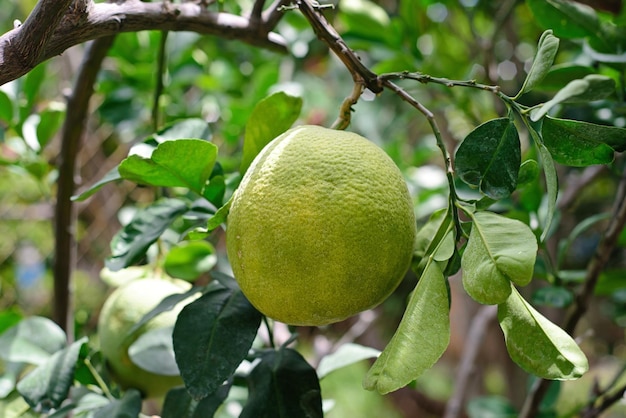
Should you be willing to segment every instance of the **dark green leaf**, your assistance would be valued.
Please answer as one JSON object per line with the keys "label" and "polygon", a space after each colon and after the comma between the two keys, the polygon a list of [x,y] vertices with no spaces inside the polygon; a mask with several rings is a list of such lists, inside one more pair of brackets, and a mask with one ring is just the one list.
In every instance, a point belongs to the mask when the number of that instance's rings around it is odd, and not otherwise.
{"label": "dark green leaf", "polygon": [[141,184],[166,187],[186,187],[201,195],[204,191],[205,186],[212,172],[217,156],[217,147],[213,144],[204,140],[196,139],[180,139],[166,141],[158,145],[149,158],[136,155],[131,155],[120,163],[118,170],[122,178]]}
{"label": "dark green leaf", "polygon": [[65,112],[58,109],[49,108],[39,112],[40,119],[36,129],[37,139],[41,148],[44,148],[58,131],[62,124]]}
{"label": "dark green leaf", "polygon": [[180,374],[175,360],[172,341],[172,335],[173,327],[165,327],[151,330],[139,336],[139,338],[129,346],[128,353],[133,363],[142,369],[158,375],[173,376],[177,376]]}
{"label": "dark green leaf", "polygon": [[193,281],[201,274],[210,271],[215,265],[218,260],[213,247],[208,241],[185,241],[180,243],[167,254],[164,263],[165,270],[168,275],[186,280]]}
{"label": "dark green leaf", "polygon": [[615,82],[612,78],[600,75],[593,74],[586,76],[582,79],[573,80],[555,94],[553,98],[531,112],[531,120],[536,122],[542,118],[555,106],[562,103],[567,103],[588,102],[603,99],[615,93]]}
{"label": "dark green leaf", "polygon": [[49,359],[50,355],[62,349],[66,344],[66,336],[62,329],[55,323],[49,319],[35,316],[24,319],[0,335],[0,358],[5,361],[10,362],[25,363],[38,365],[42,364]]}
{"label": "dark green leaf", "polygon": [[290,418],[294,417],[309,418],[323,418],[321,392],[316,372],[297,351],[289,348],[281,347],[278,351],[270,350],[263,352],[260,356],[260,362],[253,368],[248,377],[249,398],[239,418]]}
{"label": "dark green leaf", "polygon": [[517,184],[518,188],[524,187],[524,186],[533,182],[538,179],[539,173],[539,167],[537,161],[530,159],[525,161],[521,164],[518,176]]}
{"label": "dark green leaf", "polygon": [[563,287],[547,286],[536,290],[532,296],[532,300],[536,305],[560,308],[566,308],[572,304],[574,297],[571,291]]}
{"label": "dark green leaf", "polygon": [[536,89],[544,91],[557,91],[561,89],[570,82],[577,79],[582,79],[586,76],[594,74],[596,73],[592,67],[567,63],[567,64],[554,65],[545,77],[536,87]]}
{"label": "dark green leaf", "polygon": [[553,30],[556,36],[569,39],[574,38],[581,38],[589,36],[596,36],[600,31],[600,22],[594,9],[588,6],[575,2],[564,0],[527,0],[527,3],[536,19],[542,27]]}
{"label": "dark green leaf", "polygon": [[517,96],[518,97],[525,93],[529,92],[539,84],[547,74],[552,66],[559,46],[559,39],[552,35],[552,30],[546,30],[542,35],[539,41],[537,50],[531,69],[530,69],[522,87]]}
{"label": "dark green leaf", "polygon": [[13,103],[10,97],[5,92],[0,90],[0,120],[7,124],[11,124],[13,120],[13,111],[14,113]]}
{"label": "dark green leaf", "polygon": [[218,408],[224,401],[227,398],[231,385],[228,383],[222,385],[213,393],[199,401],[192,398],[185,388],[175,388],[170,390],[166,395],[161,416],[163,418],[202,418],[213,417]]}
{"label": "dark green leaf", "polygon": [[425,267],[415,289],[412,293],[404,315],[392,339],[370,369],[364,379],[363,386],[369,390],[376,390],[380,393],[385,394],[401,388],[407,385],[418,377],[438,360],[449,344],[450,332],[448,288],[444,277],[439,266],[431,258]]}
{"label": "dark green leaf", "polygon": [[290,128],[300,114],[302,103],[302,98],[291,96],[283,92],[277,92],[260,101],[255,107],[246,124],[242,159],[239,172],[243,175],[257,154],[272,140]]}
{"label": "dark green leaf", "polygon": [[186,203],[177,199],[162,199],[145,208],[138,211],[129,224],[119,231],[111,242],[112,256],[106,260],[106,267],[113,271],[116,271],[129,266],[143,258],[147,250],[161,235],[171,224],[174,220],[187,211],[188,207]]}
{"label": "dark green leaf", "polygon": [[518,365],[528,372],[542,378],[558,380],[567,380],[579,378],[588,370],[588,363],[587,359],[576,343],[567,333],[544,317],[522,298],[516,289],[512,285],[512,291],[506,302],[498,306],[498,318],[505,337],[506,346],[510,356]]}
{"label": "dark green leaf", "polygon": [[16,306],[14,306],[10,308],[4,308],[0,313],[0,335],[1,335],[10,328],[16,325],[24,318]]}
{"label": "dark green leaf", "polygon": [[317,374],[320,380],[325,377],[325,376],[334,371],[366,359],[379,357],[380,353],[379,350],[353,343],[347,343],[342,345],[334,352],[323,357],[321,360],[317,369]]}
{"label": "dark green leaf", "polygon": [[88,341],[85,336],[64,349],[53,354],[46,362],[39,366],[31,372],[18,383],[17,388],[20,393],[32,408],[39,412],[45,413],[53,409],[59,408],[62,403],[68,396],[69,390],[73,383],[74,379],[74,374],[81,347]]}
{"label": "dark green leaf", "polygon": [[472,215],[473,225],[465,251],[462,256],[463,282],[464,288],[471,297],[480,303],[487,304],[496,304],[504,302],[509,296],[512,282],[522,286],[527,284],[531,281],[538,247],[535,236],[528,226],[522,222],[489,212],[479,212]]}
{"label": "dark green leaf", "polygon": [[215,391],[230,377],[247,354],[256,335],[262,316],[248,301],[240,291],[216,286],[216,287],[185,307],[179,315],[174,330],[173,336],[176,359],[181,375],[190,394],[195,399],[202,399]]}
{"label": "dark green leaf", "polygon": [[469,185],[477,188],[486,195],[496,200],[509,196],[516,188],[519,169],[521,161],[521,155],[520,144],[517,130],[512,120],[508,118],[500,118],[491,120],[477,127],[466,137],[457,150],[455,160],[456,172],[463,181]]}
{"label": "dark green leaf", "polygon": [[122,179],[119,173],[117,166],[112,169],[100,180],[78,195],[72,196],[72,201],[83,201],[85,200],[97,192],[100,188],[109,183],[117,181]]}
{"label": "dark green leaf", "polygon": [[124,394],[123,399],[118,399],[103,407],[94,412],[92,418],[137,418],[141,411],[142,404],[141,395],[139,391],[135,389],[129,389]]}

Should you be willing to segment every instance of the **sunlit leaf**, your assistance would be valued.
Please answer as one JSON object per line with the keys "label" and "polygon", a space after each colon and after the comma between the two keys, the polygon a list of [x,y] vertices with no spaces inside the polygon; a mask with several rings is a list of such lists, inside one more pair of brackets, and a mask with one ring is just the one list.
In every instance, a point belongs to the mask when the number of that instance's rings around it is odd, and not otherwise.
{"label": "sunlit leaf", "polygon": [[321,379],[330,373],[336,370],[366,359],[379,357],[380,351],[376,349],[353,343],[347,343],[342,345],[334,352],[323,357],[321,360],[317,369],[317,374],[320,380]]}
{"label": "sunlit leaf", "polygon": [[214,267],[217,262],[217,258],[214,247],[207,241],[183,241],[169,251],[165,258],[164,265],[165,270],[168,275],[186,280],[194,281],[201,274],[209,271]]}
{"label": "sunlit leaf", "polygon": [[23,319],[0,335],[0,359],[8,362],[25,363],[39,365],[44,363],[53,354],[64,347],[66,343],[66,336],[64,332],[58,325],[48,318],[34,316]]}
{"label": "sunlit leaf", "polygon": [[583,375],[588,369],[588,362],[586,357],[572,338],[567,333],[544,317],[522,298],[518,291],[512,286],[512,291],[506,302],[498,306],[498,320],[503,331],[508,352],[512,359],[521,367],[528,372],[542,378],[558,380],[567,380],[576,379]]}

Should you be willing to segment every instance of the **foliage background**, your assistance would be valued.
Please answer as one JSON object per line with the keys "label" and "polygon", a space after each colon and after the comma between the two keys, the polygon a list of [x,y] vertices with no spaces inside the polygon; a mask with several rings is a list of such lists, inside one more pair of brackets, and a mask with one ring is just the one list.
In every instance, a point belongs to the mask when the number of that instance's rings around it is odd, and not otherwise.
{"label": "foliage background", "polygon": [[[220,148],[220,160],[226,173],[238,169],[244,125],[255,104],[269,93],[282,90],[303,97],[302,122],[329,126],[336,117],[342,99],[352,91],[352,77],[318,39],[298,11],[287,12],[278,30],[289,42],[291,55],[280,55],[231,41],[184,32],[164,34],[157,32],[119,34],[99,76],[87,132],[79,155],[80,183],[84,188],[97,181],[126,156],[131,146],[153,132],[155,128],[182,118],[199,117],[210,123],[213,142]],[[345,40],[375,72],[417,70],[430,75],[499,85],[510,95],[520,88],[543,29],[537,24],[525,2],[468,0],[439,2],[428,0],[388,1],[342,0],[336,10],[328,11]],[[76,46],[0,90],[0,159],[21,162],[0,167],[0,332],[25,314],[50,315],[51,266],[54,248],[50,219],[54,202],[57,157],[60,145],[56,134],[65,111],[64,93],[70,88],[85,46]],[[435,209],[446,206],[447,187],[440,154],[426,120],[395,97],[387,93],[360,101],[355,107],[350,128],[382,146],[406,174],[421,222]],[[458,279],[453,281],[452,342],[443,359],[415,385],[385,398],[360,390],[360,380],[368,365],[362,362],[322,382],[324,394],[337,402],[332,416],[390,416],[392,408],[400,416],[411,416],[438,407],[451,395],[457,365],[465,347],[470,320],[479,307],[460,290]],[[108,290],[98,277],[112,237],[136,208],[151,202],[159,192],[124,182],[106,186],[86,202],[78,203],[78,269],[75,274],[77,336],[94,332],[98,311]],[[611,379],[626,357],[623,328],[626,303],[622,286],[608,278],[585,323],[583,346],[594,367],[581,381],[564,383],[558,399],[558,409],[565,415],[577,400],[586,400],[594,379]],[[479,123],[502,115],[502,105],[488,92],[405,82],[405,89],[435,112],[450,150]],[[582,219],[609,209],[615,194],[617,169],[593,167],[584,170],[559,167],[561,198],[558,228],[548,244],[554,249]],[[485,338],[471,394],[477,405],[507,397],[517,406],[523,401],[526,377],[509,359],[496,323]],[[375,324],[352,338],[362,344],[382,348],[399,321],[407,294],[413,287],[416,278],[410,276],[375,316],[355,319]],[[601,232],[601,222],[574,241],[562,267],[573,272],[584,268]],[[303,346],[314,364],[329,347],[333,337],[351,329],[349,322],[321,332],[305,331]],[[570,110],[574,118],[626,127],[624,109],[581,106]],[[14,19],[24,20],[36,2],[0,0],[0,30],[9,30]],[[542,190],[530,188],[505,203],[524,220],[530,208],[541,204]],[[591,63],[577,40],[563,40],[557,62]],[[159,73],[156,65],[161,47],[167,56],[157,122],[153,116],[154,92]],[[219,3],[223,9],[235,12],[251,7],[246,1]],[[612,259],[619,280],[625,268],[622,250]],[[559,324],[563,311],[547,308],[545,313]],[[530,104],[544,100],[540,92],[524,97]],[[223,237],[215,236],[214,242],[223,255]],[[546,285],[538,279],[528,294]],[[344,409],[361,405],[360,412]],[[625,412],[615,407],[612,417]]]}

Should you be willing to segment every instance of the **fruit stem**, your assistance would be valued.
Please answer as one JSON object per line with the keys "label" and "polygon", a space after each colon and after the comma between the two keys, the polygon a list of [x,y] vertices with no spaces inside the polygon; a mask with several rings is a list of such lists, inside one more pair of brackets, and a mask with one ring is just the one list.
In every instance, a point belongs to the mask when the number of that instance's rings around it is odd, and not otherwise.
{"label": "fruit stem", "polygon": [[355,81],[351,95],[345,98],[340,108],[339,114],[337,118],[332,125],[330,129],[342,130],[346,129],[349,125],[351,121],[351,113],[353,110],[352,106],[357,103],[364,89],[364,86],[362,82],[357,82]]}
{"label": "fruit stem", "polygon": [[275,349],[275,344],[273,334],[273,330],[269,322],[267,317],[263,314],[263,321],[267,330],[268,334],[268,338],[269,344],[272,349]]}
{"label": "fruit stem", "polygon": [[98,385],[106,397],[111,400],[115,399],[111,393],[108,387],[100,375],[94,367],[89,358],[88,357],[84,359],[84,363],[96,381]]}

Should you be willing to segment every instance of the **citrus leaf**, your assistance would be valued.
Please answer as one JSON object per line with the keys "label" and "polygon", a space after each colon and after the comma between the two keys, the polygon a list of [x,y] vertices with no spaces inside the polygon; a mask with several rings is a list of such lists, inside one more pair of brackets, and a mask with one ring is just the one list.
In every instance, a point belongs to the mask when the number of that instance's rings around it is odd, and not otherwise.
{"label": "citrus leaf", "polygon": [[382,394],[389,393],[405,386],[414,380],[433,365],[441,356],[449,344],[450,333],[448,288],[440,267],[431,258],[427,264],[411,296],[405,313],[392,339],[372,366],[364,378],[363,385],[367,390],[376,390]]}
{"label": "citrus leaf", "polygon": [[164,127],[153,134],[146,138],[143,142],[157,144],[172,140],[177,140],[181,138],[191,138],[202,139],[208,141],[212,135],[208,124],[205,120],[198,118],[189,118],[174,122]]}
{"label": "citrus leaf", "polygon": [[165,327],[151,330],[141,335],[136,341],[132,343],[128,349],[128,354],[134,364],[138,366],[142,369],[158,375],[173,376],[178,376],[180,373],[176,363],[173,349],[172,336],[173,327]]}
{"label": "citrus leaf", "polygon": [[522,87],[516,97],[518,97],[530,91],[541,82],[548,73],[554,61],[559,45],[559,39],[553,35],[552,30],[546,30],[542,35],[538,43],[537,51],[531,67]]}
{"label": "citrus leaf", "polygon": [[215,265],[218,260],[213,247],[208,241],[184,241],[173,247],[166,256],[164,263],[164,268],[167,274],[173,277],[191,281],[195,280],[200,274],[210,271]]}
{"label": "citrus leaf", "polygon": [[6,330],[0,337],[0,359],[9,362],[24,363],[40,365],[47,361],[52,354],[62,349],[66,344],[66,336],[64,332],[58,325],[48,318],[34,316],[22,320],[12,327]]}
{"label": "citrus leaf", "polygon": [[199,401],[197,401],[190,397],[189,394],[185,388],[174,388],[169,391],[166,396],[161,413],[162,417],[174,417],[199,418],[212,417],[227,397],[231,386],[229,382],[219,387],[214,393]]}
{"label": "citrus leaf", "polygon": [[241,291],[222,287],[216,283],[215,287],[196,300],[185,307],[178,316],[173,335],[174,349],[177,363],[186,386],[191,396],[197,400],[204,398],[217,390],[233,373],[248,353],[261,321],[261,314],[250,304]]}
{"label": "citrus leaf", "polygon": [[240,167],[240,172],[242,176],[256,156],[268,143],[291,127],[300,114],[302,103],[302,98],[291,96],[284,92],[277,92],[265,98],[258,103],[253,110],[246,124],[242,159]]}
{"label": "citrus leaf", "polygon": [[353,343],[347,343],[342,345],[334,352],[323,357],[320,362],[317,369],[317,374],[320,380],[321,379],[330,373],[341,368],[345,367],[360,361],[371,358],[376,358],[380,354],[379,350]]}
{"label": "citrus leaf", "polygon": [[147,250],[161,235],[171,224],[174,220],[187,211],[188,207],[186,203],[178,199],[162,199],[141,210],[137,211],[130,223],[126,225],[123,229],[116,234],[111,243],[112,254],[106,261],[106,267],[112,271],[116,271],[129,266],[137,262],[143,258]]}
{"label": "citrus leaf", "polygon": [[531,112],[531,120],[535,122],[542,118],[555,106],[562,103],[583,102],[589,102],[606,98],[615,92],[615,82],[611,77],[593,74],[586,76],[582,79],[573,80],[555,94],[553,98]]}
{"label": "citrus leaf", "polygon": [[117,166],[112,169],[106,174],[102,178],[87,189],[79,194],[71,197],[71,201],[83,201],[90,197],[98,191],[105,185],[112,182],[118,181],[122,179],[121,175],[119,173]]}
{"label": "citrus leaf", "polygon": [[556,203],[558,195],[558,180],[556,168],[552,156],[549,151],[541,141],[541,139],[534,129],[530,129],[531,136],[535,137],[535,141],[541,158],[546,184],[547,194],[547,208],[545,212],[545,216],[542,234],[540,240],[544,241],[550,232],[553,220],[556,213]]}
{"label": "citrus leaf", "polygon": [[588,6],[575,2],[560,0],[527,0],[527,3],[536,19],[541,26],[547,29],[552,29],[557,36],[570,39],[575,38],[581,38],[589,36],[596,36],[601,31],[600,21],[594,9]]}
{"label": "citrus leaf", "polygon": [[94,418],[108,418],[112,417],[119,418],[136,418],[140,415],[142,403],[140,391],[134,389],[130,389],[126,391],[121,399],[117,399],[105,406],[95,411],[92,416]]}
{"label": "citrus leaf", "polygon": [[455,162],[456,172],[463,181],[469,185],[478,188],[483,193],[489,197],[496,200],[509,196],[516,188],[519,169],[521,161],[521,155],[520,144],[517,130],[512,120],[508,118],[498,118],[484,123],[470,132],[460,145],[456,153]]}
{"label": "citrus leaf", "polygon": [[239,417],[244,418],[290,418],[294,417],[313,418],[323,418],[321,391],[318,378],[315,371],[297,351],[282,346],[279,350],[269,350],[262,353],[259,357],[260,361],[252,370],[247,378],[249,391],[249,397]]}
{"label": "citrus leaf", "polygon": [[206,184],[212,172],[217,156],[217,147],[212,143],[199,139],[180,139],[165,141],[157,146],[150,157],[143,157],[139,155],[131,155],[121,162],[118,169],[121,177],[139,184],[166,187],[185,187],[199,194],[203,193]]}
{"label": "citrus leaf", "polygon": [[17,389],[31,407],[38,412],[46,413],[52,409],[59,408],[63,402],[67,397],[74,380],[74,374],[81,347],[87,342],[87,338],[85,337],[65,348],[55,353],[44,363],[36,368],[23,378],[17,385]]}
{"label": "citrus leaf", "polygon": [[517,184],[518,188],[523,187],[535,181],[539,176],[539,167],[537,161],[530,159],[525,161],[521,164],[518,176]]}
{"label": "citrus leaf", "polygon": [[[15,388],[18,379],[22,374],[24,370],[27,366],[23,363],[8,362],[4,362],[2,375],[0,375],[0,400],[6,398]],[[0,412],[0,416],[4,416],[1,414]],[[1,406],[0,411],[1,413]]]}
{"label": "citrus leaf", "polygon": [[498,306],[498,320],[503,331],[508,352],[512,360],[526,371],[542,378],[558,380],[569,380],[579,378],[588,370],[588,362],[586,357],[575,342],[567,333],[544,317],[525,301],[516,289],[512,285],[512,291],[506,302]]}
{"label": "citrus leaf", "polygon": [[14,109],[12,100],[6,92],[0,90],[0,120],[5,122],[8,126],[12,123],[13,117],[13,113]]}
{"label": "citrus leaf", "polygon": [[511,286],[510,282],[523,286],[531,282],[538,247],[535,236],[526,224],[491,212],[479,212],[471,215],[473,222],[472,228],[465,251],[462,256],[463,284],[467,293],[479,303],[488,304],[496,304],[504,302],[509,297]]}
{"label": "citrus leaf", "polygon": [[589,75],[595,74],[595,70],[591,67],[575,64],[566,63],[568,64],[562,64],[554,65],[539,84],[535,88],[544,91],[557,91],[561,89],[570,82],[577,79],[581,79]]}

